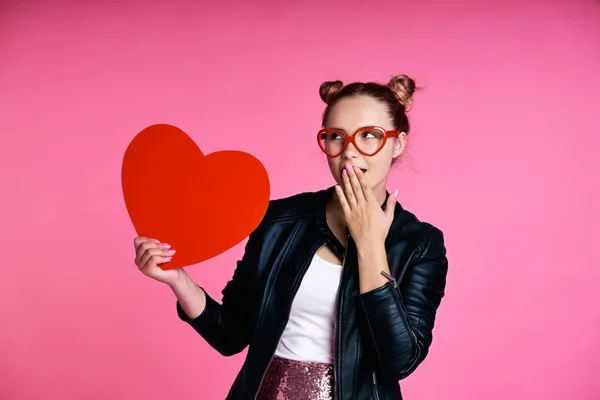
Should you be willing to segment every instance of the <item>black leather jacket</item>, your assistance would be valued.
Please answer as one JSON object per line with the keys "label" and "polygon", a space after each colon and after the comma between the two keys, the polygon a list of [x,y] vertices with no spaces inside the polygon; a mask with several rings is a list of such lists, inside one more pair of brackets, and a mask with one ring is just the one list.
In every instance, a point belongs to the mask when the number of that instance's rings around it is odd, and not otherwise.
{"label": "black leather jacket", "polygon": [[284,199],[271,200],[263,220],[248,238],[244,254],[223,292],[222,305],[207,295],[206,308],[200,316],[190,320],[177,302],[178,317],[188,323],[216,350],[226,356],[237,354],[249,346],[246,359],[226,399],[254,400],[286,324],[293,298],[315,252],[326,244],[342,259],[344,264],[338,297],[335,336],[334,398],[338,400],[389,399],[402,399],[398,381],[410,375],[428,354],[436,312],[444,293],[448,266],[442,232],[430,224],[421,221],[396,203],[394,219],[385,243],[389,268],[394,279],[381,287],[361,295],[359,291],[358,263],[356,247],[350,236],[346,248],[335,238],[325,221],[325,203],[334,193],[333,187],[316,192],[303,193]]}

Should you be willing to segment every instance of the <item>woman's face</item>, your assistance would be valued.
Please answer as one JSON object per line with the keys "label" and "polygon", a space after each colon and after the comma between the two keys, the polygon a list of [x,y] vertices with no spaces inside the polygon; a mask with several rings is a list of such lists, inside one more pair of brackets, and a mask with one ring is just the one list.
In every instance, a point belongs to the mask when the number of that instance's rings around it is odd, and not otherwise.
{"label": "woman's face", "polygon": [[[398,138],[388,138],[383,148],[373,156],[366,156],[360,153],[353,144],[349,143],[343,152],[338,156],[334,158],[327,156],[329,166],[335,181],[343,187],[342,172],[346,165],[356,166],[362,169],[375,195],[385,196],[386,184],[392,161],[402,153],[406,143],[406,134],[402,132]],[[326,128],[342,129],[348,135],[352,135],[357,129],[369,126],[379,126],[387,130],[395,130],[394,126],[384,103],[367,96],[356,96],[342,99],[331,109],[326,122]]]}

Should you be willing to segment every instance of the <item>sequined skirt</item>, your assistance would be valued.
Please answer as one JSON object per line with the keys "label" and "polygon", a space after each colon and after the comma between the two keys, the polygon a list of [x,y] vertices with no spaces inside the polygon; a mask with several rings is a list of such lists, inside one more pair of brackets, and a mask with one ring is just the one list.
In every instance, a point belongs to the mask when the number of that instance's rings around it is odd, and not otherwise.
{"label": "sequined skirt", "polygon": [[255,400],[329,400],[333,399],[333,366],[328,364],[290,360],[275,356],[272,361],[266,373],[260,390]]}

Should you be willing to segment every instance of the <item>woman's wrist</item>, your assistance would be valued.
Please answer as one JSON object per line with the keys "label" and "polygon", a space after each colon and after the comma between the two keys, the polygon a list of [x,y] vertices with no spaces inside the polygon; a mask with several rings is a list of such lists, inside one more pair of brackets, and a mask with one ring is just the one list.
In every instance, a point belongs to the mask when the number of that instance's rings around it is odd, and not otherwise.
{"label": "woman's wrist", "polygon": [[166,282],[165,283],[173,290],[189,285],[191,279],[187,273],[184,268],[179,268],[173,271],[177,272],[177,273],[174,278]]}

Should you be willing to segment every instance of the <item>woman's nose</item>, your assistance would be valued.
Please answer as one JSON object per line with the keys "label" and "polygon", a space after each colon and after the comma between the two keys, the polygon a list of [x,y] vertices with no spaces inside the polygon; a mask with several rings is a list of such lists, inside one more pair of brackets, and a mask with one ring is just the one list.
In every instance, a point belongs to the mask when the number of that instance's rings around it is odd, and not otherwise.
{"label": "woman's nose", "polygon": [[354,144],[349,142],[343,152],[342,155],[344,158],[355,158],[360,154],[354,145]]}

